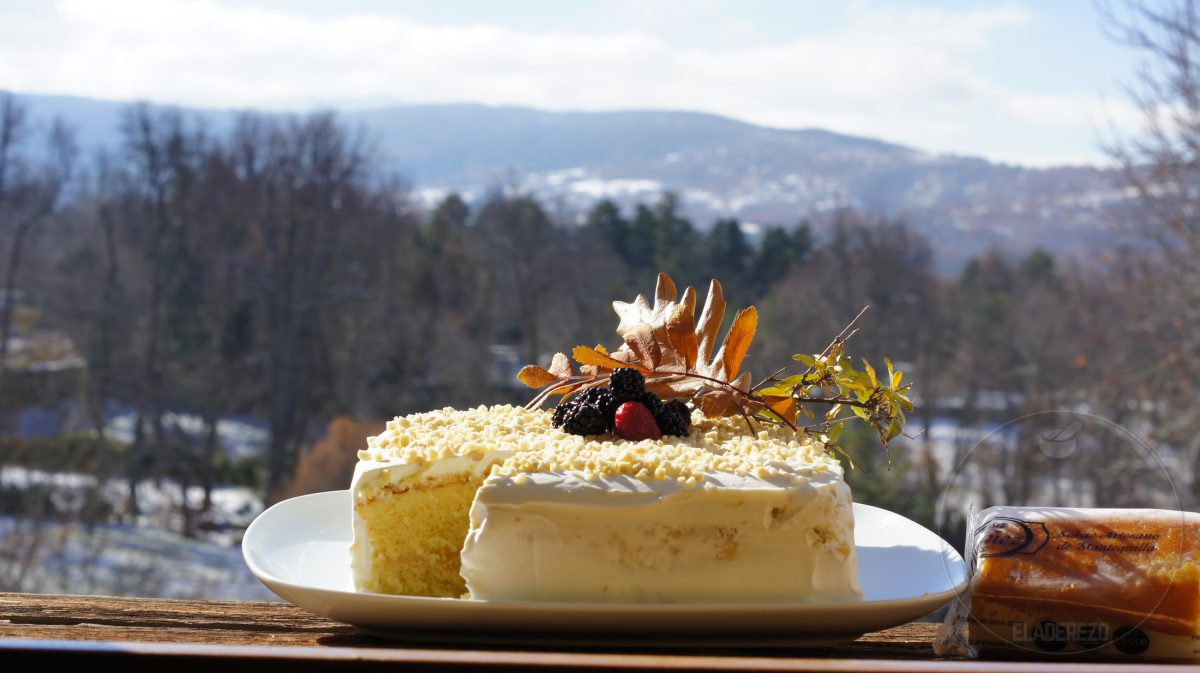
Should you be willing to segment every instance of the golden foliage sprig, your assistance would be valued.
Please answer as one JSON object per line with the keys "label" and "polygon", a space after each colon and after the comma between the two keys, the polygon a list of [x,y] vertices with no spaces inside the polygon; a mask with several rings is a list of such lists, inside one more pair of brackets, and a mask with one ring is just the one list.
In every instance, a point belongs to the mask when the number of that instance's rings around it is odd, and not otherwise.
{"label": "golden foliage sprig", "polygon": [[[653,304],[642,294],[632,302],[612,302],[620,321],[617,331],[624,343],[612,353],[603,346],[575,346],[571,356],[579,366],[578,373],[567,355],[556,352],[548,369],[528,364],[518,374],[519,381],[540,391],[529,404],[537,408],[551,395],[568,396],[588,388],[604,385],[614,368],[631,367],[645,375],[647,389],[665,399],[686,399],[710,417],[742,416],[752,428],[753,420],[785,424],[798,432],[822,435],[827,444],[835,443],[845,421],[858,416],[873,427],[884,446],[904,429],[905,414],[913,408],[906,394],[911,386],[901,384],[902,376],[886,358],[888,377],[880,378],[868,362],[858,371],[844,351],[846,342],[855,332],[854,326],[862,312],[818,355],[797,354],[792,358],[808,368],[801,373],[784,377],[786,366],[752,387],[752,374],[741,367],[757,331],[758,313],[752,305],[737,312],[727,335],[718,347],[719,333],[727,308],[720,282],[713,279],[699,319],[695,318],[696,291],[689,286],[680,297],[672,278],[663,272],[658,278]],[[807,425],[796,425],[800,415],[815,421],[812,405],[827,407],[820,421]]]}

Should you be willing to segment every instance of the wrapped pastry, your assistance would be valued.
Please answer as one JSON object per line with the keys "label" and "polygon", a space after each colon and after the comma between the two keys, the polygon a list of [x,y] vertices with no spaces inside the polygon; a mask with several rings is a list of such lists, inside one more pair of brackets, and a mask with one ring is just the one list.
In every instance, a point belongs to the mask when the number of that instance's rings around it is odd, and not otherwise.
{"label": "wrapped pastry", "polygon": [[962,628],[965,624],[971,649],[1002,654],[1035,653],[1046,655],[1101,655],[1119,658],[1200,658],[1200,514],[1148,509],[1099,509],[994,507],[970,516],[966,555],[973,572],[969,594],[943,628],[941,651],[962,651]]}

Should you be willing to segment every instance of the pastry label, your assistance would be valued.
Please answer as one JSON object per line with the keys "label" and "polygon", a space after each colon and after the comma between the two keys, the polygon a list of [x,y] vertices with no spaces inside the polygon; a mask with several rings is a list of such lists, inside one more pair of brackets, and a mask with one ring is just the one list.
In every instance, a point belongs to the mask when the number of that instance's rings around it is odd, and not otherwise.
{"label": "pastry label", "polygon": [[1145,553],[1156,552],[1161,534],[1155,531],[1133,530],[1127,531],[1109,527],[1098,529],[1083,528],[1063,529],[1060,534],[1063,539],[1057,548],[1064,551],[1073,550],[1083,552],[1094,552],[1110,554]]}
{"label": "pastry label", "polygon": [[1017,555],[1033,555],[1046,546],[1050,539],[1049,532],[1044,523],[1028,521],[1012,517],[997,516],[992,518],[985,524],[975,531],[975,539],[979,541],[978,557],[1001,557]]}

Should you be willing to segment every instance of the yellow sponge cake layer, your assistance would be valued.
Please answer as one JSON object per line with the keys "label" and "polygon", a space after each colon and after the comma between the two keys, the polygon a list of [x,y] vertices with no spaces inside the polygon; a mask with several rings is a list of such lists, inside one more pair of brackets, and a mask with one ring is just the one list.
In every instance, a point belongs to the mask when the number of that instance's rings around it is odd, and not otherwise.
{"label": "yellow sponge cake layer", "polygon": [[381,434],[368,440],[368,448],[360,453],[351,487],[354,500],[351,564],[357,590],[408,595],[459,597],[467,590],[461,577],[459,555],[468,528],[468,511],[475,494],[489,468],[514,453],[506,448],[524,425],[542,420],[543,413],[512,407],[477,408],[466,410],[445,409],[393,419]]}
{"label": "yellow sponge cake layer", "polygon": [[405,487],[385,486],[372,495],[366,496],[355,506],[362,539],[371,541],[367,547],[369,557],[361,560],[362,566],[375,571],[362,573],[357,589],[378,593],[457,597],[465,593],[465,584],[459,573],[461,540],[468,523],[469,507],[480,484],[479,478],[466,473],[459,477]]}

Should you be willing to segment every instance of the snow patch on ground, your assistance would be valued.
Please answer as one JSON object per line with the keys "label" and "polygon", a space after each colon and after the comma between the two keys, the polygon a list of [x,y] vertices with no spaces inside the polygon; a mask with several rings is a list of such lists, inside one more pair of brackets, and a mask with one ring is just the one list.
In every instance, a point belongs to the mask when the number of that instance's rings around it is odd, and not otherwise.
{"label": "snow patch on ground", "polygon": [[592,178],[577,180],[570,184],[570,190],[595,198],[612,197],[632,195],[651,195],[660,193],[663,189],[662,184],[656,180],[640,179],[610,179]]}
{"label": "snow patch on ground", "polygon": [[[216,422],[218,444],[231,458],[250,458],[263,456],[269,436],[268,430],[262,425],[236,419],[221,419]],[[163,414],[162,419],[165,430],[169,433],[175,433],[194,438],[201,438],[207,430],[202,417],[192,414],[168,412]],[[115,416],[109,421],[104,431],[108,438],[121,443],[133,444],[135,432],[136,413],[130,412]]]}
{"label": "snow patch on ground", "polygon": [[20,591],[106,595],[131,595],[167,598],[225,600],[279,600],[251,574],[242,557],[240,549],[186,538],[158,529],[112,524],[89,528],[80,524],[55,521],[36,521],[4,514],[0,519],[0,540],[5,543],[0,555],[0,577],[7,587]]}
{"label": "snow patch on ground", "polygon": [[[135,517],[127,513],[128,481],[121,479],[102,481],[90,474],[46,471],[17,466],[0,466],[0,495],[13,498],[19,510],[0,513],[0,590],[58,593],[95,594],[241,600],[270,600],[274,596],[252,576],[241,557],[240,542],[245,529],[264,508],[263,500],[251,488],[218,486],[212,490],[209,510],[201,512],[205,491],[196,485],[186,489],[171,480],[146,480],[136,484],[139,512]],[[196,537],[185,537],[172,532],[185,529],[181,505],[186,497]],[[80,523],[99,518],[101,523]]]}

